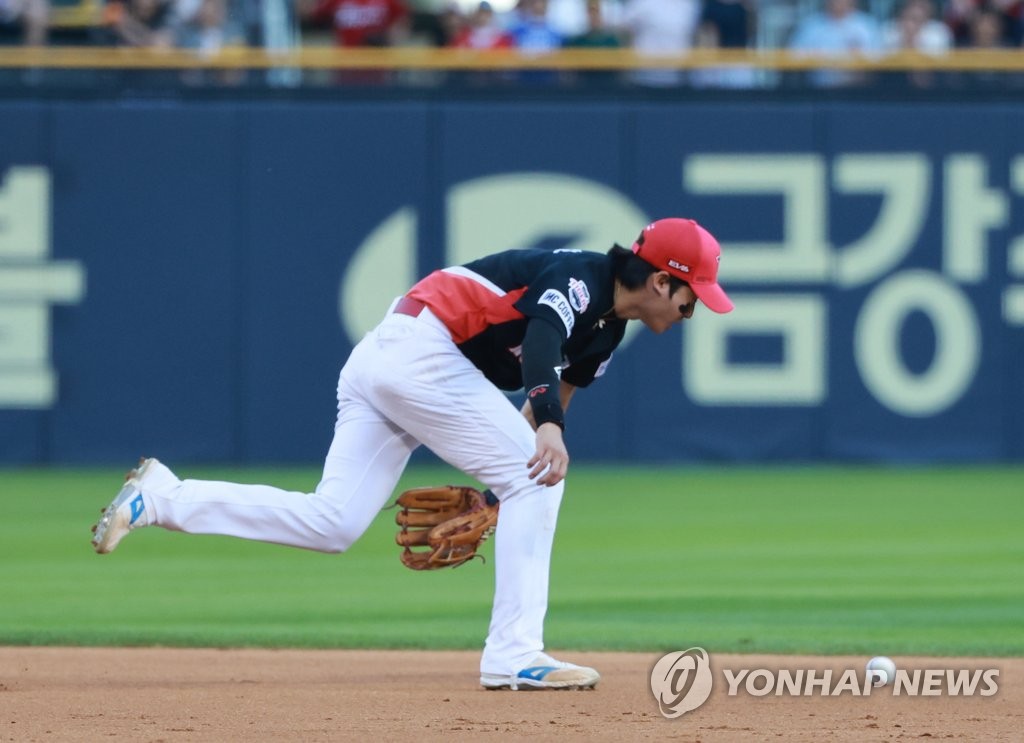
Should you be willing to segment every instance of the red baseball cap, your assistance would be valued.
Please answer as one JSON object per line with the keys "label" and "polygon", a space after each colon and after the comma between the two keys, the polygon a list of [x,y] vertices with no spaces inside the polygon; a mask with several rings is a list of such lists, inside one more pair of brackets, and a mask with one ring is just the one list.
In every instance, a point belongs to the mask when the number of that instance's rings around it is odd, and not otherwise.
{"label": "red baseball cap", "polygon": [[718,241],[694,220],[678,218],[666,218],[651,223],[645,228],[632,246],[632,250],[636,255],[657,268],[665,271],[689,284],[696,295],[708,308],[717,313],[729,313],[735,306],[717,281],[721,250]]}

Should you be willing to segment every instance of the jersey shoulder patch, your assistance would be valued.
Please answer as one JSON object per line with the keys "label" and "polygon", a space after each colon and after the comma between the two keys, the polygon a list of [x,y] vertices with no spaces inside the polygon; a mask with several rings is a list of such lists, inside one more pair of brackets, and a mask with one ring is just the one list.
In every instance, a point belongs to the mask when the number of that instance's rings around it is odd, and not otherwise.
{"label": "jersey shoulder patch", "polygon": [[590,302],[590,293],[586,283],[575,278],[570,278],[568,287],[569,291],[569,300],[571,305],[576,312],[582,314],[588,309]]}
{"label": "jersey shoulder patch", "polygon": [[572,307],[569,301],[564,294],[554,289],[547,289],[538,300],[538,304],[547,306],[554,310],[565,326],[567,335],[571,334],[573,328],[575,323],[575,318]]}

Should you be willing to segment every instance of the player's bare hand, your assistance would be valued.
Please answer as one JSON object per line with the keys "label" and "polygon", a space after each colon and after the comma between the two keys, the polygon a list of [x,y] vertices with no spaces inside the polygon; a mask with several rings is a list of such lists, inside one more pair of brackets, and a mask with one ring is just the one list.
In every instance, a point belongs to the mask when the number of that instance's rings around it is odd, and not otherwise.
{"label": "player's bare hand", "polygon": [[561,427],[553,423],[544,423],[537,428],[536,437],[536,452],[526,465],[531,468],[529,475],[530,479],[540,478],[538,483],[548,486],[556,485],[565,478],[569,461],[569,456],[563,440]]}

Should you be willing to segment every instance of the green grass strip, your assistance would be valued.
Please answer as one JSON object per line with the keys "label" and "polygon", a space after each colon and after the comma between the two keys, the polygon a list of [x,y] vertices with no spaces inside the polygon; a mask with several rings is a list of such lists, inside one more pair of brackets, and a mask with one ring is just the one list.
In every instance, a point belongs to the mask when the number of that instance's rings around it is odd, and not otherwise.
{"label": "green grass strip", "polygon": [[[744,652],[975,655],[1024,655],[1024,468],[662,468],[573,466],[564,502],[555,548],[546,642],[552,648],[653,651],[702,646],[713,652]],[[147,528],[129,536],[113,555],[99,556],[90,551],[88,527],[119,487],[120,473],[109,469],[0,470],[0,644],[146,645],[395,648],[480,648],[486,632],[493,588],[493,566],[476,563],[435,574],[412,573],[398,563],[392,512],[384,511],[348,554],[334,556],[228,538],[191,536]],[[180,476],[266,483],[303,491],[316,487],[318,469],[181,469]],[[409,469],[399,487],[466,481],[445,467]]]}

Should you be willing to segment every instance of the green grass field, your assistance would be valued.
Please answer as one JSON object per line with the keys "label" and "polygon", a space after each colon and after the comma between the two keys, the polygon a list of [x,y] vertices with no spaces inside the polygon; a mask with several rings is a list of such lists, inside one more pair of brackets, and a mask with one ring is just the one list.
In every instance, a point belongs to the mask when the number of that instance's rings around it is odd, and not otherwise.
{"label": "green grass field", "polygon": [[[572,470],[556,540],[546,641],[551,648],[655,651],[701,646],[713,652],[767,652],[974,655],[1022,655],[1024,644],[1024,468],[887,469],[877,468],[600,468],[577,466]],[[150,528],[131,534],[113,555],[99,556],[91,551],[89,527],[117,489],[121,473],[112,469],[0,470],[0,644],[74,644],[416,648],[479,648],[486,632],[493,581],[491,564],[473,563],[452,571],[418,575],[398,563],[392,512],[385,511],[348,554],[332,556],[226,538],[188,536]],[[304,491],[315,486],[318,469],[178,469],[181,476],[261,482]],[[410,468],[400,487],[465,480],[446,468]]]}

